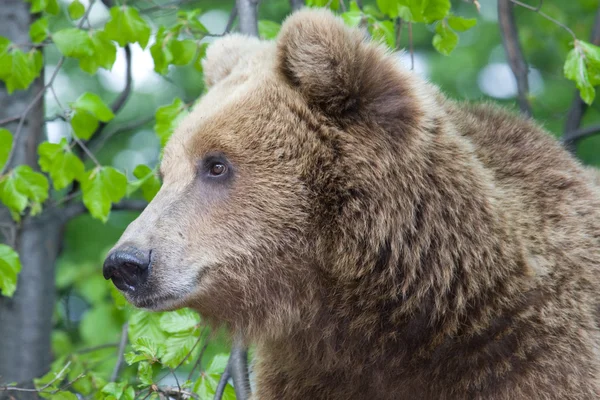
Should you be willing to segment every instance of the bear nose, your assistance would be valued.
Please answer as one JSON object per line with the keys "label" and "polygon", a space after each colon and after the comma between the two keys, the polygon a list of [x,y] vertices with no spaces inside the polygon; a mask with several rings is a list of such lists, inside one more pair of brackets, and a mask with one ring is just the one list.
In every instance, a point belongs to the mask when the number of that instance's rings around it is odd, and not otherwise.
{"label": "bear nose", "polygon": [[147,253],[142,252],[135,248],[127,247],[129,248],[117,249],[110,253],[106,259],[103,266],[103,274],[105,279],[112,279],[113,284],[119,289],[123,291],[135,291],[136,287],[144,283],[147,279],[149,272],[151,257],[151,251]]}

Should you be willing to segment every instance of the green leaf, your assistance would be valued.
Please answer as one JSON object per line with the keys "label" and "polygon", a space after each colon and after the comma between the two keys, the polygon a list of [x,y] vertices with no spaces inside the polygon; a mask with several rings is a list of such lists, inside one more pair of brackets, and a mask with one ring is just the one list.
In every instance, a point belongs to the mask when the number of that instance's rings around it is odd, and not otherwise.
{"label": "green leaf", "polygon": [[132,365],[141,361],[149,360],[147,356],[143,354],[139,354],[135,352],[129,352],[125,353],[124,358],[128,365]]}
{"label": "green leaf", "polygon": [[383,42],[389,47],[393,49],[395,46],[396,37],[394,25],[392,21],[378,21],[370,25],[370,31],[373,38],[378,41]]}
{"label": "green leaf", "polygon": [[127,178],[119,171],[111,167],[104,166],[98,167],[86,173],[81,181],[81,186],[83,193],[83,202],[92,216],[104,222],[108,219],[112,203],[116,203],[125,195],[127,184]]}
{"label": "green leaf", "polygon": [[580,91],[581,98],[589,105],[592,103],[595,97],[595,90],[590,80],[588,70],[586,65],[583,51],[579,45],[580,41],[575,43],[575,48],[568,53],[566,61],[564,65],[564,71],[565,77],[575,82],[577,87]]}
{"label": "green leaf", "polygon": [[30,10],[32,14],[35,13],[39,13],[45,10],[48,4],[48,0],[24,0],[27,2],[31,3],[31,8]]}
{"label": "green leaf", "polygon": [[398,16],[398,0],[377,0],[377,5],[380,11],[388,15],[392,18],[394,18]]}
{"label": "green leaf", "polygon": [[584,41],[578,41],[579,46],[585,55],[586,61],[590,66],[594,66],[600,69],[600,47]]}
{"label": "green leaf", "polygon": [[141,337],[147,337],[156,343],[164,343],[166,336],[160,327],[160,319],[163,313],[153,313],[136,309],[131,314],[129,318],[129,327],[128,334],[130,342],[134,342]]}
{"label": "green leaf", "polygon": [[64,138],[60,144],[54,144],[47,142],[40,144],[38,148],[38,153],[40,157],[38,161],[42,171],[47,172],[51,178],[55,189],[60,190],[66,187],[76,179],[81,179],[84,173],[84,164],[76,155],[72,153]]}
{"label": "green leaf", "polygon": [[206,373],[211,374],[218,374],[223,373],[225,369],[229,358],[229,354],[225,354],[216,354],[208,365],[206,369]]}
{"label": "green leaf", "polygon": [[80,58],[88,57],[93,55],[94,51],[92,40],[88,32],[77,28],[68,28],[57,31],[52,34],[52,39],[60,52],[67,57]]}
{"label": "green leaf", "polygon": [[203,43],[199,45],[198,46],[196,56],[196,57],[193,63],[194,68],[198,71],[202,73],[203,69],[202,62],[206,54],[207,46],[208,48],[208,43]]}
{"label": "green leaf", "polygon": [[338,10],[339,6],[339,0],[306,0],[306,5],[310,7],[328,7],[333,10]]}
{"label": "green leaf", "polygon": [[0,243],[0,290],[2,296],[10,297],[13,295],[16,288],[17,281],[17,277],[21,269],[21,266],[18,254],[10,247]]}
{"label": "green leaf", "polygon": [[478,21],[474,18],[466,18],[450,15],[447,20],[449,26],[454,30],[459,32],[463,32],[468,30],[475,26]]}
{"label": "green leaf", "polygon": [[57,15],[60,11],[60,7],[58,3],[58,0],[48,0],[46,8],[46,12],[53,15]]}
{"label": "green leaf", "polygon": [[150,51],[153,58],[154,64],[154,69],[156,72],[165,75],[168,71],[168,67],[170,63],[172,63],[174,57],[171,51],[167,37],[168,32],[164,26],[160,26],[156,34],[155,43],[150,47]]}
{"label": "green leaf", "polygon": [[158,108],[155,115],[156,122],[154,128],[161,142],[161,146],[164,146],[173,132],[178,123],[183,116],[187,115],[187,111],[185,111],[185,103],[180,99],[176,97],[170,105],[163,106]]}
{"label": "green leaf", "polygon": [[451,7],[450,0],[427,0],[423,2],[422,16],[426,23],[431,23],[444,19],[449,13]]}
{"label": "green leaf", "polygon": [[160,319],[160,327],[164,332],[173,333],[184,332],[196,328],[200,321],[199,315],[191,310],[189,309],[182,309],[171,312],[164,313]]}
{"label": "green leaf", "polygon": [[49,183],[45,176],[33,170],[30,166],[24,165],[19,165],[0,181],[0,200],[10,209],[15,213],[12,215],[18,217],[24,211],[27,206],[31,206],[31,216],[41,211],[41,204],[48,198]]}
{"label": "green leaf", "polygon": [[436,26],[436,34],[433,39],[433,45],[440,54],[449,55],[452,51],[458,44],[458,35],[443,22],[439,22]]}
{"label": "green leaf", "polygon": [[147,165],[137,165],[133,172],[134,176],[138,179],[136,187],[141,187],[144,198],[149,202],[153,199],[156,194],[160,189],[161,185],[160,181],[156,175],[155,171],[150,169]]}
{"label": "green leaf", "polygon": [[42,54],[37,50],[33,50],[26,54],[19,49],[13,49],[9,52],[6,52],[0,56],[0,78],[5,81],[9,94],[18,89],[26,89],[39,74],[42,66],[38,57]]}
{"label": "green leaf", "polygon": [[78,0],[74,0],[69,4],[68,8],[68,12],[71,19],[75,20],[81,18],[85,13],[85,6]]}
{"label": "green leaf", "polygon": [[[212,374],[204,373],[195,383],[193,389],[200,399],[210,399],[214,397],[220,376],[220,374]],[[226,385],[222,398],[224,400],[235,400],[236,398],[234,388],[229,384]]]}
{"label": "green leaf", "polygon": [[164,344],[158,344],[148,337],[144,336],[136,339],[132,346],[136,352],[141,353],[151,360],[158,360],[164,353],[165,348]]}
{"label": "green leaf", "polygon": [[91,36],[93,51],[93,55],[79,58],[79,62],[80,68],[84,71],[90,74],[94,74],[100,67],[111,71],[113,65],[116,60],[116,47],[114,43],[106,37],[105,31],[96,31]]}
{"label": "green leaf", "polygon": [[122,47],[129,43],[139,43],[142,48],[146,47],[152,30],[145,20],[141,18],[138,12],[135,8],[124,6],[115,6],[110,9],[110,14],[111,18],[105,26],[105,31],[109,39],[117,42]]}
{"label": "green leaf", "polygon": [[276,38],[276,37],[279,32],[281,25],[275,22],[268,20],[258,20],[258,28],[259,36],[264,39],[268,40]]}
{"label": "green leaf", "polygon": [[107,394],[114,396],[117,400],[122,398],[120,397],[122,397],[125,390],[126,382],[111,382],[107,384],[102,388],[101,392]]}
{"label": "green leaf", "polygon": [[69,105],[75,112],[71,118],[71,124],[77,136],[86,140],[90,138],[99,126],[99,122],[97,121],[107,122],[114,118],[114,115],[110,108],[103,102],[99,96],[93,93],[86,92],[74,102]]}
{"label": "green leaf", "polygon": [[341,14],[342,19],[344,20],[345,24],[351,27],[358,27],[361,23],[365,17],[363,13],[359,10],[360,11],[349,11]]}
{"label": "green leaf", "polygon": [[172,64],[177,65],[186,65],[190,63],[194,57],[195,53],[196,53],[197,45],[195,41],[188,39],[183,40],[175,40],[171,41],[169,46],[171,54],[173,55]]}
{"label": "green leaf", "polygon": [[152,367],[149,362],[143,361],[138,364],[138,378],[140,381],[142,383],[149,386],[153,384],[153,374]]}
{"label": "green leaf", "polygon": [[76,135],[80,138],[86,140],[90,139],[93,134],[97,129],[99,125],[98,119],[93,115],[87,111],[81,110],[74,113],[71,118],[70,123]]}
{"label": "green leaf", "polygon": [[0,127],[0,170],[2,170],[9,157],[13,142],[13,137],[11,133],[6,129]]}
{"label": "green leaf", "polygon": [[89,112],[99,120],[103,122],[107,122],[114,118],[114,115],[112,111],[102,100],[98,95],[94,93],[87,92],[82,95],[74,102],[70,104],[71,108],[77,111],[84,110]]}
{"label": "green leaf", "polygon": [[47,17],[41,17],[31,24],[29,31],[29,35],[33,43],[40,43],[44,41],[48,36],[48,21]]}

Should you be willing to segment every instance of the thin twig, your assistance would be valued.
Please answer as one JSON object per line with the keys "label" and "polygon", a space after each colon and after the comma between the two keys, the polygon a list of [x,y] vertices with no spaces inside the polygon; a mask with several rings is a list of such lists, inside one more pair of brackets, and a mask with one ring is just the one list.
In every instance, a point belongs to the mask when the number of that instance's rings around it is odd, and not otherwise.
{"label": "thin twig", "polygon": [[[114,102],[112,103],[111,108],[112,112],[116,115],[125,105],[131,94],[133,81],[132,74],[132,54],[130,44],[124,47],[126,63],[126,77],[125,86],[123,90]],[[89,147],[95,147],[97,142],[104,141],[102,133],[108,124],[103,121],[92,135],[90,140],[87,142]]]}
{"label": "thin twig", "polygon": [[498,14],[499,26],[504,47],[510,67],[516,79],[518,95],[518,101],[521,112],[528,117],[532,116],[531,106],[528,99],[529,88],[528,77],[528,68],[519,41],[517,27],[515,22],[513,0],[498,0]]}
{"label": "thin twig", "polygon": [[154,120],[155,116],[154,115],[150,115],[137,120],[130,121],[118,126],[113,129],[112,125],[108,132],[102,135],[94,137],[88,143],[88,147],[90,151],[95,152],[101,149],[108,140],[117,134],[123,132],[130,131],[143,126]]}
{"label": "thin twig", "polygon": [[125,348],[127,344],[128,336],[128,324],[127,322],[123,324],[122,329],[120,341],[118,350],[118,354],[117,361],[112,372],[109,382],[115,382],[118,376],[121,367],[124,360],[124,356]]}
{"label": "thin twig", "polygon": [[229,371],[230,367],[231,357],[230,357],[224,372],[222,374],[218,383],[213,400],[221,400],[223,396],[226,387],[231,376]]}
{"label": "thin twig", "polygon": [[1,120],[0,121],[0,126],[8,124],[12,122],[18,121],[21,117],[20,115],[18,116],[14,116],[5,118]]}
{"label": "thin twig", "polygon": [[542,3],[535,7],[521,2],[517,0],[509,0],[513,3],[522,7],[533,11],[537,13],[544,18],[552,22],[566,31],[572,36],[573,40],[577,40],[575,33],[567,26],[559,21],[551,17],[540,10]]}
{"label": "thin twig", "polygon": [[[112,205],[111,211],[142,211],[149,204],[143,200],[125,199],[127,200],[122,200],[118,203]],[[70,204],[64,208],[61,214],[63,221],[67,221],[85,213],[88,211],[84,204],[80,202],[75,202]]]}
{"label": "thin twig", "polygon": [[224,35],[229,34],[237,17],[237,8],[238,7],[234,6],[231,11],[225,28],[223,34]]}
{"label": "thin twig", "polygon": [[12,391],[33,392],[41,392],[43,391],[55,383],[58,379],[62,378],[63,374],[71,364],[71,360],[65,364],[65,365],[53,379],[40,388],[39,389],[17,388],[19,387],[8,386],[0,387],[0,391]]}
{"label": "thin twig", "polygon": [[89,158],[93,161],[95,165],[100,169],[101,165],[94,155],[87,147],[78,137],[75,133],[76,132],[72,132],[72,136],[74,140]]}

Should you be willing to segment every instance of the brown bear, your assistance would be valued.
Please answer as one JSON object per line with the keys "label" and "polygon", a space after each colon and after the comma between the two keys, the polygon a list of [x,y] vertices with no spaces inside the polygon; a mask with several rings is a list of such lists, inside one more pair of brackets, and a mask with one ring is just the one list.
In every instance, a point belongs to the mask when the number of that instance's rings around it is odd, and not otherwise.
{"label": "brown bear", "polygon": [[585,169],[536,123],[488,105],[470,105],[447,100],[439,91],[397,64],[396,58],[326,11],[304,10],[287,18],[275,43],[232,34],[211,45],[204,65],[208,92],[168,141],[160,169],[164,183],[155,199],[128,229],[108,257],[103,270],[134,305],[157,311],[191,306],[215,324],[224,324],[255,347],[256,399],[591,399],[600,397],[600,336],[598,322],[600,279],[600,193]]}

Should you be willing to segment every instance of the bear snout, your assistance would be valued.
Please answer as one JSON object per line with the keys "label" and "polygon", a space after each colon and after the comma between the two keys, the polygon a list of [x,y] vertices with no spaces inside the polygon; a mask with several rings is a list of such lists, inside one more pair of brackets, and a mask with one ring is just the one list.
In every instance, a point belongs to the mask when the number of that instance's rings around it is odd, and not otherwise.
{"label": "bear snout", "polygon": [[150,272],[151,258],[151,251],[142,251],[133,247],[120,247],[112,251],[107,257],[103,266],[103,274],[105,279],[111,279],[114,285],[123,292],[135,292],[135,290],[146,282]]}

